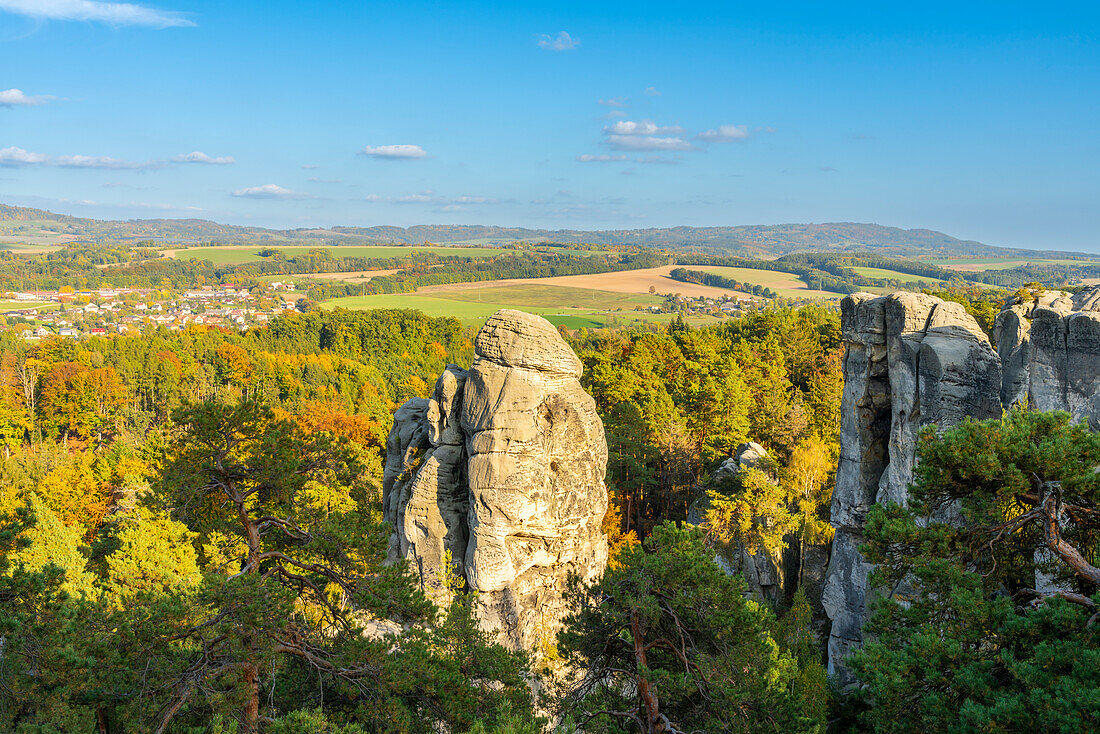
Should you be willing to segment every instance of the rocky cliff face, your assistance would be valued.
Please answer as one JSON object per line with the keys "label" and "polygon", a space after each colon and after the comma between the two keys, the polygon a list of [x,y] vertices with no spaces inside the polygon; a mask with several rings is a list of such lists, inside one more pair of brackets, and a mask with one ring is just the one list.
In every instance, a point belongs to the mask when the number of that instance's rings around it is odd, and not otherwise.
{"label": "rocky cliff face", "polygon": [[514,649],[532,649],[555,634],[565,611],[562,595],[567,577],[573,572],[590,581],[604,571],[608,544],[600,527],[608,505],[604,480],[607,452],[603,428],[592,399],[580,386],[581,363],[548,321],[519,311],[503,310],[492,315],[475,339],[475,360],[468,372],[452,365],[440,376],[431,398],[410,400],[397,411],[388,441],[384,483],[384,512],[394,529],[390,544],[391,559],[408,559],[430,596],[445,603],[450,595],[444,572],[449,558],[455,574],[478,593],[478,615],[484,628],[495,631],[500,641]]}
{"label": "rocky cliff face", "polygon": [[1001,312],[995,323],[998,350],[1004,371],[1001,399],[1006,408],[1020,401],[1039,410],[1065,410],[1081,421],[1087,421],[1094,430],[1100,427],[1100,287],[1094,287],[1071,296],[1061,292],[1048,292],[1031,302],[1015,304]]}
{"label": "rocky cliff face", "polygon": [[927,425],[948,426],[967,416],[983,419],[1001,415],[1001,363],[988,338],[960,305],[921,294],[907,292],[878,297],[868,294],[853,294],[842,301],[842,328],[846,349],[843,367],[845,380],[841,411],[842,428],[839,465],[832,507],[832,523],[836,530],[822,602],[832,623],[828,648],[831,671],[843,674],[841,661],[862,639],[862,628],[872,593],[867,584],[870,567],[858,552],[866,515],[874,503],[907,501],[919,432]]}

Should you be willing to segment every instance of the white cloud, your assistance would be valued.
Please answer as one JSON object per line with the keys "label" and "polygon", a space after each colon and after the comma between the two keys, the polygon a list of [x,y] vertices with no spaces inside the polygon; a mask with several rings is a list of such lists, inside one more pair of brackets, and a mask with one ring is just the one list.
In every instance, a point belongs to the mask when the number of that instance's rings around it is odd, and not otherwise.
{"label": "white cloud", "polygon": [[664,137],[637,135],[631,135],[609,134],[606,140],[607,145],[617,150],[632,151],[687,151],[696,149],[692,144],[680,137]]}
{"label": "white cloud", "polygon": [[489,205],[501,203],[497,198],[469,195],[462,195],[454,197],[440,196],[430,189],[425,191],[393,197],[370,194],[363,198],[368,202],[381,202],[401,204],[428,204],[443,207],[452,207],[448,211],[460,210],[455,207],[464,207],[474,205]]}
{"label": "white cloud", "polygon": [[398,197],[393,200],[397,203],[435,203],[439,200],[430,192],[424,192],[426,193],[409,194]]}
{"label": "white cloud", "polygon": [[628,100],[624,97],[616,97],[598,100],[599,105],[611,107],[621,107],[625,106]]}
{"label": "white cloud", "polygon": [[166,28],[176,26],[192,26],[196,24],[180,12],[162,10],[132,3],[102,2],[95,0],[0,0],[0,9],[12,13],[40,19],[86,21],[96,21],[118,26],[140,26],[156,28]]}
{"label": "white cloud", "polygon": [[4,166],[13,167],[41,164],[46,163],[49,159],[47,155],[31,152],[14,146],[0,149],[0,165]]}
{"label": "white cloud", "polygon": [[13,88],[6,90],[0,91],[0,107],[30,106],[41,105],[55,98],[49,95],[37,96],[28,96],[18,88]]}
{"label": "white cloud", "polygon": [[71,168],[88,168],[122,170],[138,170],[156,168],[163,165],[158,161],[138,162],[104,156],[72,155],[52,156],[27,150],[14,146],[0,150],[0,165],[11,167],[38,165]]}
{"label": "white cloud", "polygon": [[657,126],[653,121],[645,120],[639,122],[622,120],[604,128],[604,133],[610,135],[679,135],[684,132],[683,128],[676,126]]}
{"label": "white cloud", "polygon": [[410,159],[422,159],[428,156],[426,152],[420,145],[400,144],[395,145],[366,146],[360,154],[379,159],[395,160]]}
{"label": "white cloud", "polygon": [[190,163],[214,165],[228,165],[236,162],[232,156],[213,157],[203,152],[195,151],[190,153],[178,155],[170,159],[175,163]]}
{"label": "white cloud", "polygon": [[645,96],[660,96],[662,93],[653,86],[648,86],[644,91]]}
{"label": "white cloud", "polygon": [[494,204],[499,203],[499,199],[488,197],[463,195],[455,198],[453,202],[460,204]]}
{"label": "white cloud", "polygon": [[708,142],[726,142],[747,139],[751,135],[746,125],[721,125],[717,129],[705,131],[696,136],[697,139]]}
{"label": "white cloud", "polygon": [[569,33],[565,31],[561,31],[555,36],[551,36],[547,34],[540,34],[537,41],[537,45],[541,48],[557,52],[572,50],[580,45],[580,41],[571,37]]}
{"label": "white cloud", "polygon": [[630,156],[619,154],[612,155],[608,154],[584,154],[576,157],[576,160],[580,162],[623,162],[632,160]]}
{"label": "white cloud", "polygon": [[617,150],[628,151],[680,151],[695,150],[694,146],[682,137],[684,130],[678,126],[659,126],[651,120],[634,121],[620,120],[611,125],[604,127],[605,144]]}
{"label": "white cloud", "polygon": [[158,167],[160,164],[156,162],[150,162],[142,163],[105,156],[92,156],[76,154],[78,155],[61,155],[48,160],[48,165],[70,168],[89,168],[119,170],[134,170]]}
{"label": "white cloud", "polygon": [[284,200],[297,199],[303,199],[312,198],[307,194],[291,190],[275,184],[266,184],[261,186],[248,187],[237,190],[232,193],[233,197],[238,197],[262,199],[280,199]]}
{"label": "white cloud", "polygon": [[644,164],[680,164],[682,161],[676,159],[653,156],[636,157],[623,154],[584,154],[576,157],[576,160],[580,162],[596,162],[600,163],[625,162]]}

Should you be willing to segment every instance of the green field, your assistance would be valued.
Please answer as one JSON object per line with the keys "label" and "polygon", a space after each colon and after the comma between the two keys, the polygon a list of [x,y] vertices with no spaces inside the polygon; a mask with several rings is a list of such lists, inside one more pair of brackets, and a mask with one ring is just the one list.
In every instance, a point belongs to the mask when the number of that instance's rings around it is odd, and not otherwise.
{"label": "green field", "polygon": [[4,300],[0,300],[0,311],[19,310],[33,308],[41,310],[51,310],[57,308],[60,304],[49,302],[8,301]]}
{"label": "green field", "polygon": [[913,283],[924,282],[937,285],[945,283],[946,281],[934,278],[904,273],[898,271],[886,269],[856,266],[851,268],[862,276],[871,278],[884,279],[894,279],[904,283]]}
{"label": "green field", "polygon": [[36,220],[6,220],[0,222],[0,249],[30,254],[53,251],[72,238],[58,234],[51,229],[52,223]]}
{"label": "green field", "polygon": [[[532,284],[434,291],[427,294],[390,294],[344,297],[324,302],[321,307],[360,310],[384,308],[417,309],[431,316],[454,316],[467,325],[479,325],[495,311],[505,308],[514,308],[543,316],[552,323],[570,328],[596,328],[613,324],[623,325],[670,320],[671,315],[633,311],[636,306],[655,305],[664,301],[661,297],[642,294],[630,294],[550,285]],[[700,323],[715,321],[707,317],[696,320]]]}
{"label": "green field", "polygon": [[699,270],[733,279],[739,282],[745,282],[770,288],[782,297],[803,298],[808,296],[837,297],[837,294],[832,294],[821,291],[810,290],[802,280],[795,274],[776,271],[747,268],[707,266],[684,266],[692,270]]}
{"label": "green field", "polygon": [[[470,257],[511,252],[517,252],[510,249],[486,247],[394,246],[339,246],[319,248],[315,247],[295,246],[285,247],[274,246],[270,248],[279,250],[288,258],[306,254],[313,249],[328,249],[334,257],[356,257],[390,259],[403,257],[418,252],[430,252],[443,255]],[[268,246],[248,247],[204,247],[175,250],[175,257],[179,259],[200,260],[208,260],[217,265],[231,265],[268,260],[257,254]]]}
{"label": "green field", "polygon": [[977,271],[1011,269],[1027,263],[1034,264],[1098,264],[1097,260],[1048,259],[1039,258],[1001,257],[1001,258],[957,259],[940,259],[928,260],[929,263],[953,269],[957,266],[969,266],[966,270]]}
{"label": "green field", "polygon": [[662,297],[644,294],[630,294],[554,285],[533,284],[449,290],[431,292],[431,296],[450,300],[479,303],[483,301],[510,304],[516,307],[525,307],[559,309],[563,308],[584,309],[603,311],[617,309],[629,310],[639,305],[656,305],[665,301]]}

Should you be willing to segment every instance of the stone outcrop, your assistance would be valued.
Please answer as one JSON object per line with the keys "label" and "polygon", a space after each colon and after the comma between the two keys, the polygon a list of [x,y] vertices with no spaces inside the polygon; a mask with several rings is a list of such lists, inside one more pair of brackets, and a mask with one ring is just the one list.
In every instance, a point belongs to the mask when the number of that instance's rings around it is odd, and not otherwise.
{"label": "stone outcrop", "polygon": [[[741,543],[718,543],[715,559],[728,574],[742,574],[745,580],[747,594],[754,599],[776,603],[785,597],[786,565],[783,558],[774,556],[763,550],[751,554]],[[713,487],[736,479],[751,468],[767,472],[773,465],[765,448],[754,441],[738,445],[735,456],[725,460],[711,475],[704,488]],[[687,521],[695,525],[703,525],[710,506],[708,494],[704,490],[689,507]]]}
{"label": "stone outcrop", "polygon": [[1100,427],[1100,287],[1093,287],[1071,296],[1059,291],[1044,293],[1031,302],[1014,304],[1001,312],[994,323],[1004,374],[1001,400],[1006,407],[1022,402],[1039,410],[1062,410],[1070,412],[1076,420],[1087,422],[1094,430]]}
{"label": "stone outcrop", "polygon": [[822,602],[832,623],[828,648],[831,671],[843,674],[841,661],[862,639],[862,628],[873,593],[867,586],[870,567],[858,552],[866,515],[875,503],[907,501],[919,433],[924,426],[950,426],[968,416],[983,419],[1001,415],[1001,363],[987,336],[961,305],[920,294],[906,292],[885,296],[857,293],[842,301],[842,333],[846,346],[841,417],[841,448],[830,519],[836,530]]}
{"label": "stone outcrop", "polygon": [[607,453],[604,431],[593,401],[580,385],[581,363],[549,322],[521,311],[500,310],[490,318],[475,339],[475,362],[468,371],[450,365],[441,375],[430,399],[412,399],[396,411],[387,446],[383,504],[386,518],[395,526],[390,545],[390,559],[408,559],[429,595],[444,604],[451,594],[443,572],[450,557],[453,572],[478,594],[477,613],[483,627],[496,633],[499,641],[514,649],[532,649],[555,634],[565,611],[562,595],[570,573],[592,581],[606,566],[608,544],[600,527],[608,505],[604,481]]}

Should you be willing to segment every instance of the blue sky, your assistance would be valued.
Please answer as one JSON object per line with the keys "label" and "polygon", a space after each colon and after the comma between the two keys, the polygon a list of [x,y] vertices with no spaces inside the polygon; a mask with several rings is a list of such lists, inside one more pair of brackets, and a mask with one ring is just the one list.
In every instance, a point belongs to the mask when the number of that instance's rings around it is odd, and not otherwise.
{"label": "blue sky", "polygon": [[181,2],[130,4],[73,0],[0,0],[0,201],[106,218],[188,216],[273,227],[438,223],[475,223],[595,229],[854,220],[934,229],[995,244],[1100,251],[1100,13],[1092,3],[866,3],[434,2]]}

